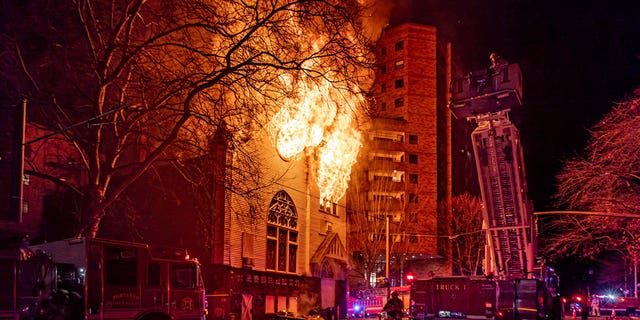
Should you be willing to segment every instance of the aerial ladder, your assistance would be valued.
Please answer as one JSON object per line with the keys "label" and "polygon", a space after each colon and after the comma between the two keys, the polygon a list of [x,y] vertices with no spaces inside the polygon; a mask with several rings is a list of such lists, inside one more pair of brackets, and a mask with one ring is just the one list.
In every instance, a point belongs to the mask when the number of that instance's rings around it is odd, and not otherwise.
{"label": "aerial ladder", "polygon": [[456,119],[468,119],[477,125],[471,135],[483,206],[483,223],[486,230],[487,246],[485,257],[485,273],[504,280],[529,277],[534,270],[535,256],[535,234],[532,223],[533,211],[532,203],[528,198],[522,147],[520,141],[519,132],[509,118],[510,108],[522,106],[522,75],[518,64],[509,64],[492,54],[492,59],[496,58],[491,68],[473,72],[462,78],[451,81],[450,109]]}
{"label": "aerial ladder", "polygon": [[412,317],[417,320],[448,320],[455,317],[491,320],[499,319],[508,320],[558,320],[562,319],[561,304],[557,290],[558,280],[551,268],[536,264],[536,236],[533,221],[533,205],[528,198],[522,147],[520,143],[519,132],[509,118],[510,108],[522,106],[522,75],[518,64],[509,64],[504,61],[495,61],[491,68],[473,72],[462,78],[451,81],[450,109],[456,119],[468,119],[477,125],[471,135],[482,200],[483,226],[486,232],[485,277],[440,277],[413,280],[411,287]]}

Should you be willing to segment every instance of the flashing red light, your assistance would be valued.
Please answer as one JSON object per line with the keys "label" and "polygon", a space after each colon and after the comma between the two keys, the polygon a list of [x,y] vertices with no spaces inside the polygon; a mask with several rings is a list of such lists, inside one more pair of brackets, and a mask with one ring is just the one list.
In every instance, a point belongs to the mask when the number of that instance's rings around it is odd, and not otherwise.
{"label": "flashing red light", "polygon": [[414,274],[410,273],[406,275],[406,278],[408,282],[412,282],[415,278]]}

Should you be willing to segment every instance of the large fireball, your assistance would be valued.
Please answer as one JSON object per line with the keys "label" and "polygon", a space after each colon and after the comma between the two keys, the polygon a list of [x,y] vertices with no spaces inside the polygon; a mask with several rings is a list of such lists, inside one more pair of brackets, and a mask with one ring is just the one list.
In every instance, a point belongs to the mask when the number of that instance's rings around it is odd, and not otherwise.
{"label": "large fireball", "polygon": [[363,100],[360,95],[336,88],[328,79],[311,79],[303,75],[295,82],[286,81],[292,87],[295,94],[285,100],[284,105],[273,118],[270,125],[272,138],[278,153],[286,160],[294,159],[306,150],[309,154],[315,154],[318,160],[317,167],[318,186],[320,190],[320,204],[325,206],[331,203],[336,203],[345,195],[350,175],[351,168],[355,161],[361,146],[361,133],[352,127],[355,114],[349,110],[355,110]]}

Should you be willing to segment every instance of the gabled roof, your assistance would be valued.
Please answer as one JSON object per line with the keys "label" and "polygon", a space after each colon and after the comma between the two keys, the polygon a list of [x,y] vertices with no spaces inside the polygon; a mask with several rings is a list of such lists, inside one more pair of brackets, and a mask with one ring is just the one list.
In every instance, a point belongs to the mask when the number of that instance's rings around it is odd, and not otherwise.
{"label": "gabled roof", "polygon": [[311,264],[320,264],[324,258],[329,258],[334,260],[338,260],[347,266],[350,266],[350,262],[349,257],[344,246],[337,233],[330,232],[323,241],[318,248],[311,258],[310,261]]}

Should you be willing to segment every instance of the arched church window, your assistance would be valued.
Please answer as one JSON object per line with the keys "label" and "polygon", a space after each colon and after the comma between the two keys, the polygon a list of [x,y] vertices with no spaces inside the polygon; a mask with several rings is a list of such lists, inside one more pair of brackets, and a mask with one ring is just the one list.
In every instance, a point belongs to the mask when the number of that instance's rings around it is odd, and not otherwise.
{"label": "arched church window", "polygon": [[292,199],[285,191],[281,190],[275,194],[270,203],[267,218],[267,238],[266,269],[284,272],[296,272],[297,260],[298,239],[297,222],[297,213],[295,205]]}

